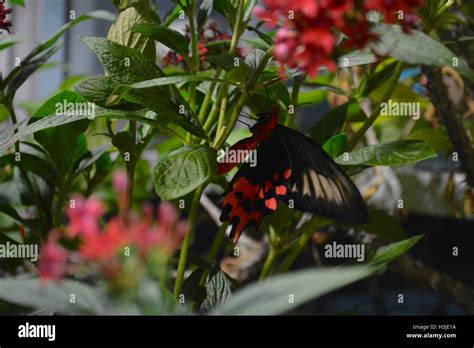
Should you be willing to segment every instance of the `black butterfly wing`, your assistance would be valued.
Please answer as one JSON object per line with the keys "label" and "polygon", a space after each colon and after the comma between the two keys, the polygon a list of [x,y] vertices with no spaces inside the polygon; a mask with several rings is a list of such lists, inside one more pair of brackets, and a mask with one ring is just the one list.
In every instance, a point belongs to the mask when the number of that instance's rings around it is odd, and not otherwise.
{"label": "black butterfly wing", "polygon": [[290,172],[291,166],[290,156],[287,149],[282,140],[277,134],[272,134],[269,138],[262,142],[257,148],[256,165],[252,167],[250,162],[243,164],[229,185],[229,189],[224,193],[222,213],[220,219],[222,221],[229,221],[232,226],[230,237],[235,244],[246,227],[253,227],[257,228],[265,215],[275,211],[277,207],[277,200],[285,197],[288,192],[288,176]]}
{"label": "black butterfly wing", "polygon": [[320,215],[360,223],[366,223],[368,219],[367,207],[357,188],[351,180],[323,149],[306,136],[292,129],[279,125],[275,129],[274,133],[280,136],[291,158],[292,170],[289,180],[289,191],[286,198],[287,202],[293,201],[296,209],[310,212]]}

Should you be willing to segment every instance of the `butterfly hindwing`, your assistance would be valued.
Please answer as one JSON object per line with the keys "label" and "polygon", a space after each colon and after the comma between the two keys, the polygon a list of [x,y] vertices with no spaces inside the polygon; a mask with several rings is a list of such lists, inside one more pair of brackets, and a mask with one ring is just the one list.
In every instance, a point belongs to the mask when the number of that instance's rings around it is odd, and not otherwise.
{"label": "butterfly hindwing", "polygon": [[276,210],[278,200],[284,198],[288,192],[288,174],[291,168],[291,163],[290,156],[280,137],[274,134],[260,144],[257,149],[256,160],[256,165],[252,167],[251,163],[244,163],[229,185],[229,189],[224,195],[221,221],[229,221],[232,226],[230,237],[235,244],[237,242],[241,234],[246,227],[258,227],[265,215]]}
{"label": "butterfly hindwing", "polygon": [[292,164],[289,182],[289,190],[286,200],[293,200],[295,209],[311,212],[320,215],[360,223],[366,223],[368,218],[367,208],[357,188],[344,172],[324,151],[320,146],[304,135],[284,126],[278,125],[274,131],[281,139],[290,155]]}

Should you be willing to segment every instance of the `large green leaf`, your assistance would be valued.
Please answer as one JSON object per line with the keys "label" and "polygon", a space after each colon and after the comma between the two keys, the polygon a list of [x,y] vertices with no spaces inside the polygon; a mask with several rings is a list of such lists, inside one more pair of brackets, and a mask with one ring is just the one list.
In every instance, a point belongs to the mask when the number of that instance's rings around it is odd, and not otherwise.
{"label": "large green leaf", "polygon": [[[82,39],[98,57],[104,66],[107,74],[114,82],[118,86],[113,94],[118,94],[124,99],[130,102],[142,105],[147,108],[154,111],[161,119],[162,124],[172,122],[177,124],[193,134],[204,138],[207,136],[187,103],[174,85],[169,85],[157,86],[145,89],[138,90],[120,86],[121,85],[130,85],[137,82],[164,77],[164,73],[158,68],[154,62],[138,51],[103,38],[91,37],[87,37]],[[109,99],[109,104],[116,104],[120,99],[115,98]]]}
{"label": "large green leaf", "polygon": [[215,173],[217,164],[216,159],[216,151],[207,146],[202,145],[198,146],[187,146],[173,152],[162,161],[155,165],[153,179],[156,191],[162,200],[169,200],[181,197],[191,192],[199,186],[209,180]]}
{"label": "large green leaf", "polygon": [[401,27],[397,25],[377,24],[373,30],[379,37],[374,43],[372,47],[378,55],[393,57],[401,61],[413,64],[420,64],[438,66],[450,66],[458,71],[474,83],[474,73],[463,59],[455,54],[444,45],[430,36],[418,30],[413,30],[409,33],[404,33]]}
{"label": "large green leaf", "polygon": [[107,38],[110,40],[120,44],[137,50],[143,53],[152,60],[156,60],[156,53],[154,41],[139,33],[133,32],[132,29],[135,25],[145,24],[151,21],[150,13],[148,6],[135,6],[132,6],[123,11],[121,11],[116,20],[110,28]]}
{"label": "large green leaf", "polygon": [[[63,176],[70,172],[78,161],[87,154],[87,141],[84,134],[89,124],[89,120],[82,120],[73,124],[68,124],[53,128],[45,129],[35,134],[34,138],[48,153],[55,164],[59,173]],[[87,103],[84,98],[72,91],[63,91],[47,100],[33,115],[34,118],[39,118],[53,114],[58,112],[58,106],[67,103],[71,105],[84,105]]]}
{"label": "large green leaf", "polygon": [[347,267],[309,269],[276,276],[270,278],[266,281],[252,284],[237,292],[232,299],[210,313],[221,315],[273,315],[282,314],[301,305],[309,300],[317,298],[330,292],[371,275],[375,268],[364,266],[349,266]]}
{"label": "large green leaf", "polygon": [[108,76],[117,84],[131,84],[152,78],[162,77],[164,74],[153,61],[149,59],[146,55],[136,50],[101,37],[85,37],[81,39],[97,56],[103,65]]}
{"label": "large green leaf", "polygon": [[349,153],[345,153],[335,159],[338,164],[345,165],[360,165],[375,166],[379,165],[396,166],[414,163],[437,156],[436,152],[427,144],[425,142],[417,140],[401,140],[384,144],[372,145],[355,150]]}
{"label": "large green leaf", "polygon": [[[4,278],[0,280],[0,299],[7,302],[29,307],[40,309],[48,309],[58,313],[69,314],[95,314],[104,313],[104,298],[102,292],[97,289],[83,283],[68,280],[64,280],[59,283],[55,282],[42,283],[39,278],[28,279]],[[71,295],[75,296],[75,303],[71,303]]]}
{"label": "large green leaf", "polygon": [[180,54],[187,59],[188,56],[188,51],[189,43],[185,36],[175,30],[169,28],[165,26],[160,25],[156,23],[144,23],[135,25],[132,29],[133,32],[140,33],[151,38],[156,41],[161,43]]}

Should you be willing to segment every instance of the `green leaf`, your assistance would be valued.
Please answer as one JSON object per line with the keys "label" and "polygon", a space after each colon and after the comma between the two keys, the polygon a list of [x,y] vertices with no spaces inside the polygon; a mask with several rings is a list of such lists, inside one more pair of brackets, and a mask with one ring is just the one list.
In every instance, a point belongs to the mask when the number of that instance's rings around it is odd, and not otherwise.
{"label": "green leaf", "polygon": [[311,136],[317,143],[322,144],[328,139],[335,134],[340,132],[345,121],[348,110],[350,104],[351,103],[347,102],[329,111],[321,120],[316,123],[310,131]]}
{"label": "green leaf", "polygon": [[[98,314],[104,312],[103,295],[99,290],[90,286],[76,281],[64,280],[59,283],[53,282],[42,283],[39,278],[28,279],[8,278],[4,278],[0,280],[0,299],[7,302],[29,307],[40,309],[48,309],[58,313],[67,314]],[[76,300],[75,304],[70,302],[70,294],[75,294]]]}
{"label": "green leaf", "polygon": [[[175,76],[163,77],[144,81],[135,83],[128,87],[135,89],[140,89],[173,84],[177,84],[185,82],[193,82],[210,81],[214,81],[214,78],[208,76],[200,75],[179,75]],[[238,85],[233,82],[222,79],[215,79],[216,82],[221,83],[227,84]]]}
{"label": "green leaf", "polygon": [[22,38],[18,36],[12,35],[0,35],[0,50],[2,50],[16,44],[17,43],[22,41]]}
{"label": "green leaf", "polygon": [[81,39],[97,56],[103,65],[108,76],[117,84],[131,84],[153,78],[161,77],[165,74],[157,67],[155,63],[142,53],[136,50],[119,44],[104,38],[98,37],[85,37]]}
{"label": "green leaf", "polygon": [[156,41],[159,42],[183,56],[183,57],[188,58],[189,53],[188,51],[189,43],[185,36],[177,31],[161,25],[154,23],[142,23],[134,26],[132,30],[134,32],[140,33],[146,36],[151,38]]}
{"label": "green leaf", "polygon": [[9,4],[10,3],[14,5],[25,7],[25,3],[24,0],[9,0]]}
{"label": "green leaf", "polygon": [[391,244],[378,248],[374,255],[367,261],[371,265],[380,266],[384,266],[392,261],[398,257],[404,254],[416,244],[425,235],[418,235],[411,238]]}
{"label": "green leaf", "polygon": [[338,67],[348,67],[373,63],[377,61],[377,57],[372,53],[371,49],[362,49],[360,50],[356,50],[342,56],[338,58]]}
{"label": "green leaf", "polygon": [[230,71],[236,68],[242,64],[240,63],[245,63],[243,59],[242,58],[235,55],[229,54],[217,54],[219,55],[214,55],[207,57],[206,58],[207,61],[220,67],[226,71]]}
{"label": "green leaf", "polygon": [[3,165],[7,163],[13,166],[18,166],[20,162],[23,167],[27,172],[36,174],[45,180],[49,184],[59,184],[59,173],[55,170],[54,165],[52,161],[30,153],[22,152],[21,155],[21,162],[15,161],[15,154],[8,154],[0,158],[0,165]]}
{"label": "green leaf", "polygon": [[[117,85],[130,85],[134,83],[156,78],[163,77],[164,73],[158,68],[154,62],[149,59],[143,54],[135,50],[102,38],[87,37],[82,39],[98,57],[104,66],[107,74]],[[164,124],[171,122],[175,123],[187,130],[193,134],[202,138],[207,138],[207,134],[204,131],[187,103],[174,85],[167,85],[139,90],[125,88],[118,86],[121,97],[130,102],[140,104],[149,109],[152,110],[162,118],[161,123]]]}
{"label": "green leaf", "polygon": [[187,301],[197,302],[201,302],[205,299],[206,295],[206,288],[200,285],[201,278],[204,273],[204,269],[200,268],[196,268],[186,279],[183,284],[183,287],[181,292],[186,300]]}
{"label": "green leaf", "polygon": [[233,28],[235,23],[236,17],[237,8],[236,5],[236,1],[228,0],[218,0],[214,2],[214,9],[225,17],[228,21],[231,28]]}
{"label": "green leaf", "polygon": [[302,86],[306,86],[311,87],[316,90],[321,90],[328,91],[341,95],[346,95],[346,92],[339,88],[329,84],[316,82],[311,82],[305,81]]}
{"label": "green leaf", "polygon": [[227,302],[232,299],[230,284],[224,272],[218,270],[210,279],[207,285],[206,296],[201,306],[201,310],[208,313],[211,309],[216,308],[223,305]]}
{"label": "green leaf", "polygon": [[103,107],[106,107],[106,102],[110,95],[114,91],[116,84],[112,78],[105,76],[97,76],[88,79],[80,83],[76,86],[75,90],[81,95],[88,101],[96,104]]}
{"label": "green leaf", "polygon": [[375,166],[379,165],[396,166],[414,163],[437,156],[437,154],[429,145],[422,141],[416,140],[401,140],[383,144],[373,145],[358,149],[347,154],[343,154],[334,160],[339,164],[344,165],[360,165]]}
{"label": "green leaf", "polygon": [[103,145],[96,148],[95,148],[89,152],[88,156],[84,157],[80,162],[76,170],[76,173],[78,173],[85,170],[91,166],[102,158],[104,154],[108,154],[107,153],[112,144],[111,143],[107,143]]}
{"label": "green leaf", "polygon": [[369,95],[372,92],[388,81],[393,74],[397,66],[398,61],[391,59],[387,62],[383,62],[378,66],[382,66],[382,68],[374,73],[364,77],[361,82],[356,95],[359,99],[360,97]]}
{"label": "green leaf", "polygon": [[[251,284],[234,294],[233,298],[222,306],[214,310],[211,314],[224,315],[274,315],[283,314],[299,306],[308,301],[319,297],[344,286],[369,276],[373,273],[374,268],[365,266],[350,266],[346,267],[309,269],[285,274],[272,277],[265,281]],[[294,301],[289,301],[289,294],[292,294]]]}
{"label": "green leaf", "polygon": [[401,27],[396,25],[377,24],[373,30],[374,33],[380,37],[375,41],[372,47],[377,54],[384,56],[389,56],[411,64],[419,64],[437,66],[449,66],[456,70],[474,83],[474,73],[463,59],[455,54],[444,45],[423,32],[416,30],[411,30],[411,33],[404,33]]}
{"label": "green leaf", "polygon": [[323,148],[326,153],[333,158],[335,158],[345,151],[347,144],[347,136],[345,133],[341,133],[333,136],[328,140],[324,143]]}
{"label": "green leaf", "polygon": [[41,55],[35,59],[24,59],[20,66],[17,70],[13,70],[11,74],[14,74],[14,76],[10,81],[7,86],[7,94],[9,99],[12,100],[16,92],[30,76],[34,73],[45,64],[48,59],[52,56],[59,50],[59,46],[54,46]]}
{"label": "green leaf", "polygon": [[173,152],[154,167],[153,180],[155,186],[155,190],[162,200],[168,200],[181,197],[191,192],[199,186],[207,181],[215,174],[217,165],[216,158],[216,151],[205,145],[187,146]]}
{"label": "green leaf", "polygon": [[88,112],[78,112],[72,115],[66,114],[55,114],[42,118],[35,122],[28,124],[29,120],[25,120],[4,129],[0,131],[0,155],[6,152],[17,141],[27,136],[48,128],[56,127],[67,124],[97,117],[105,117],[111,119],[122,119],[139,121],[165,131],[170,131],[164,127],[162,123],[150,118],[137,115],[137,112],[132,113],[120,110],[110,110],[99,107],[95,107],[95,113],[91,114]]}
{"label": "green leaf", "polygon": [[107,36],[108,39],[119,44],[135,49],[143,53],[153,61],[156,60],[156,51],[154,42],[145,36],[132,30],[137,25],[146,24],[151,21],[150,12],[148,6],[132,6],[120,12],[116,20],[111,26]]}
{"label": "green leaf", "polygon": [[262,50],[258,49],[253,49],[250,53],[249,52],[245,58],[245,62],[252,70],[254,72],[257,70],[261,63],[265,54],[266,53]]}
{"label": "green leaf", "polygon": [[[37,142],[46,150],[55,164],[59,173],[63,176],[70,172],[78,161],[87,154],[87,141],[83,133],[89,127],[89,120],[83,120],[74,124],[64,125],[54,128],[46,129],[36,133],[34,137]],[[58,113],[58,108],[63,107],[66,103],[72,105],[84,105],[85,99],[76,93],[71,91],[64,91],[50,98],[34,113],[33,117],[40,118],[51,114]]]}
{"label": "green leaf", "polygon": [[21,224],[23,223],[23,219],[17,212],[13,207],[7,204],[0,203],[0,213],[2,213],[10,217],[16,221]]}

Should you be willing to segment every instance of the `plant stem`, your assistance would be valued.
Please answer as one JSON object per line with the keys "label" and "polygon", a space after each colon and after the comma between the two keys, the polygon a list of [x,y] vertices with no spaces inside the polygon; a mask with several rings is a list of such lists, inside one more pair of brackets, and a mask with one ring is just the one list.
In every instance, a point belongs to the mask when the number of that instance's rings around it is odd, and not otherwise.
{"label": "plant stem", "polygon": [[380,114],[381,104],[387,102],[392,95],[397,85],[403,68],[403,62],[398,62],[393,75],[387,88],[385,93],[382,98],[373,110],[369,118],[367,118],[362,126],[354,136],[349,143],[347,151],[353,150],[357,144],[362,138],[366,132],[373,124],[376,120]]}
{"label": "plant stem", "polygon": [[[208,119],[210,120],[209,122],[205,121],[209,128],[210,128],[215,121],[215,120],[219,112],[218,126],[216,130],[216,137],[218,137],[224,125],[226,109],[227,105],[228,97],[228,85],[221,85],[217,99],[212,109]],[[240,36],[241,27],[244,1],[243,0],[239,0],[235,24],[234,23],[233,33],[229,50],[229,54],[234,54],[236,51],[238,40]]]}
{"label": "plant stem", "polygon": [[[43,224],[43,227],[47,230],[51,221],[48,221],[45,202],[43,200],[40,193],[37,193],[29,177],[27,172],[24,167],[20,159],[18,163],[21,175],[29,192],[30,192],[37,210],[39,217]],[[5,102],[5,106],[6,106],[11,118],[13,124],[17,124],[17,118],[14,109],[12,100]],[[15,142],[15,152],[20,153],[21,157],[20,144],[19,140]]]}
{"label": "plant stem", "polygon": [[189,217],[190,226],[190,231],[186,235],[182,244],[181,251],[178,263],[178,267],[176,280],[174,290],[174,295],[177,299],[181,293],[184,280],[184,275],[188,256],[188,252],[192,238],[193,229],[196,222],[197,214],[200,202],[200,198],[203,191],[206,185],[201,185],[195,191],[191,205]]}
{"label": "plant stem", "polygon": [[277,272],[281,273],[282,272],[286,272],[291,266],[305,248],[312,236],[314,231],[318,225],[319,222],[317,218],[312,218],[302,227],[303,231],[297,242],[293,247],[282,263],[280,265]]}
{"label": "plant stem", "polygon": [[[134,181],[136,164],[138,159],[134,157],[137,156],[136,151],[133,151],[132,157],[130,163],[126,166],[127,170],[128,182],[128,206],[129,210],[132,207],[133,203]],[[129,121],[129,130],[131,134],[132,138],[132,145],[135,149],[136,145],[136,135],[137,131],[136,126],[136,121]]]}
{"label": "plant stem", "polygon": [[270,243],[269,253],[268,254],[261,273],[259,279],[262,280],[268,277],[268,276],[271,272],[271,270],[276,260],[276,254],[275,250]]}
{"label": "plant stem", "polygon": [[215,72],[215,74],[210,86],[208,92],[205,97],[201,106],[200,111],[198,117],[198,121],[202,124],[205,122],[206,114],[215,89],[217,84],[217,79],[219,79],[222,69],[218,67]]}

